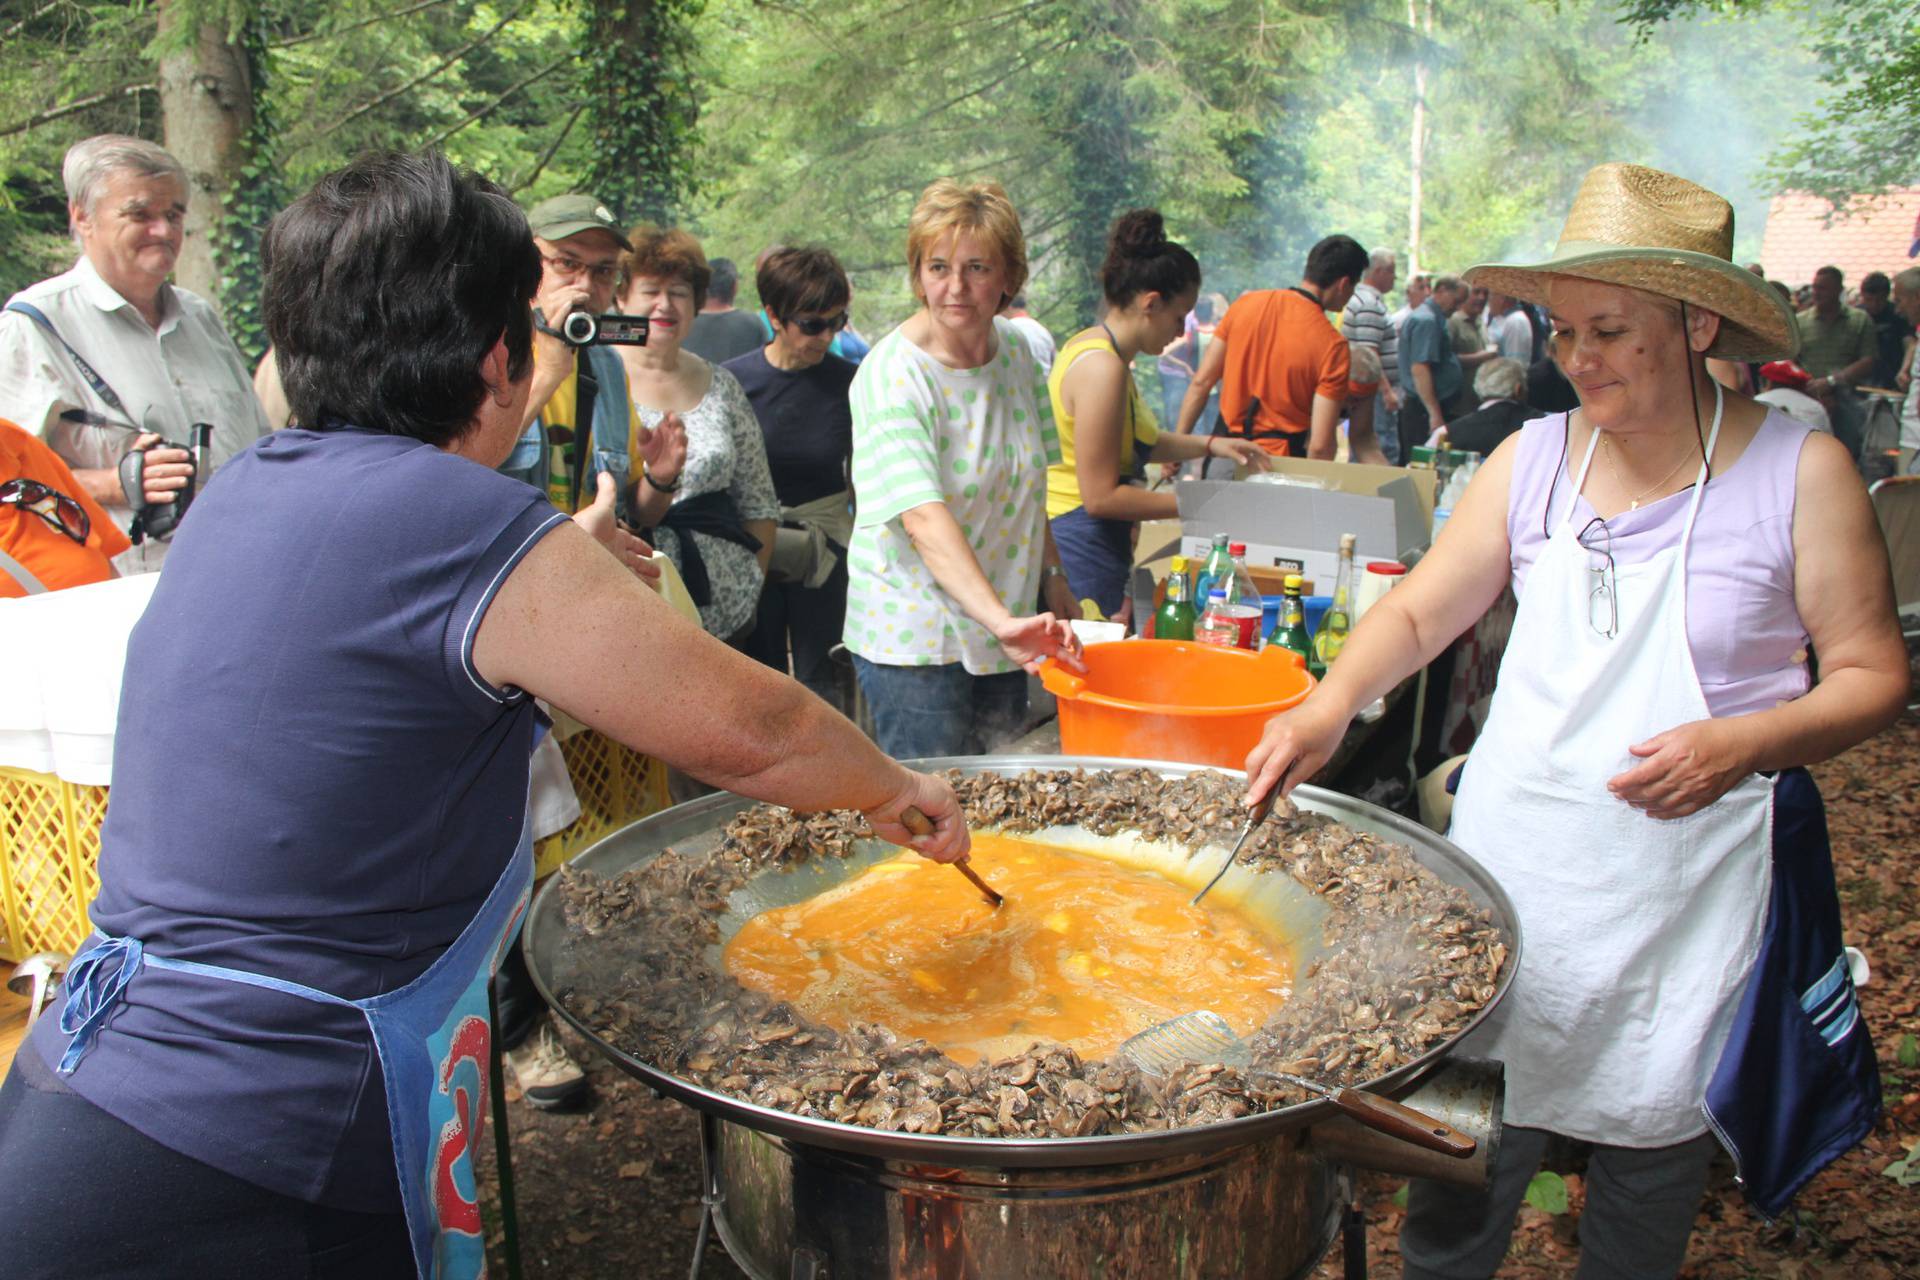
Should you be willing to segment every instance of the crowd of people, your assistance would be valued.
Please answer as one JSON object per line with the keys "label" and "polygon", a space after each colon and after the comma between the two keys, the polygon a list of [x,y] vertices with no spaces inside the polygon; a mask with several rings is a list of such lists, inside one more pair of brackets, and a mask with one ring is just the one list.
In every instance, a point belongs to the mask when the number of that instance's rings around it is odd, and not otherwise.
{"label": "crowd of people", "polygon": [[[499,967],[497,1032],[531,1101],[564,1106],[581,1092],[511,945],[526,887],[525,762],[542,730],[535,697],[715,785],[776,802],[864,809],[881,835],[949,860],[968,848],[951,788],[894,761],[991,751],[1024,727],[1029,674],[1048,658],[1079,668],[1082,602],[1124,618],[1136,526],[1177,512],[1147,468],[1226,476],[1292,458],[1406,464],[1416,447],[1450,445],[1489,457],[1425,561],[1366,618],[1311,699],[1273,722],[1248,764],[1255,793],[1310,777],[1358,709],[1427,660],[1512,584],[1523,604],[1485,740],[1464,780],[1456,835],[1520,902],[1531,956],[1583,971],[1582,1042],[1544,987],[1517,985],[1498,1035],[1510,1071],[1509,1136],[1490,1196],[1415,1195],[1404,1248],[1412,1274],[1490,1273],[1548,1131],[1598,1142],[1589,1248],[1618,1250],[1620,1274],[1672,1273],[1706,1166],[1697,1092],[1707,1089],[1723,1137],[1766,1130],[1752,1082],[1784,1068],[1759,1045],[1730,1065],[1716,1054],[1731,1022],[1765,1040],[1773,1010],[1732,1012],[1728,955],[1771,954],[1763,875],[1729,888],[1719,866],[1819,868],[1767,813],[1818,823],[1802,766],[1872,732],[1906,695],[1880,542],[1847,452],[1794,424],[1811,411],[1858,455],[1861,387],[1911,388],[1920,268],[1862,280],[1855,309],[1835,268],[1818,273],[1797,315],[1785,290],[1730,262],[1731,210],[1713,194],[1653,170],[1595,169],[1551,261],[1410,278],[1395,310],[1396,256],[1335,233],[1311,246],[1294,284],[1223,297],[1153,209],[1127,211],[1109,229],[1097,315],[1060,340],[1025,310],[1029,252],[1018,209],[995,182],[929,184],[903,230],[914,312],[870,344],[852,326],[853,283],[829,248],[775,244],[754,258],[755,311],[738,308],[739,270],[683,228],[622,224],[589,193],[516,208],[496,186],[435,156],[370,156],[323,180],[276,219],[265,240],[268,356],[251,372],[207,303],[171,283],[189,192],[182,166],[150,142],[106,136],[75,145],[63,171],[79,261],[17,295],[0,318],[0,596],[166,568],[130,648],[95,929],[64,1013],[37,1028],[0,1108],[0,1199],[59,1185],[73,1133],[137,1187],[170,1186],[127,1230],[207,1226],[192,1270],[327,1256],[351,1275],[440,1252],[461,1229],[392,1162],[446,1122],[443,1105],[404,1093]],[[1669,996],[1685,1044],[1661,1056],[1616,964],[1579,964],[1581,913],[1550,922],[1571,895],[1603,926],[1684,959]],[[1584,864],[1544,877],[1534,855],[1574,826],[1612,833],[1642,861],[1596,889]],[[77,1238],[47,1214],[40,1246],[85,1272],[125,1234]],[[1597,250],[1573,226],[1599,204],[1646,237]],[[1568,1092],[1579,1053],[1604,1053],[1617,1083]],[[691,599],[691,619],[660,603],[658,549]],[[872,742],[850,725],[846,669],[872,715]],[[1633,877],[1673,884],[1657,921]],[[1559,771],[1550,798],[1529,791],[1540,761]],[[1681,608],[1690,570],[1714,608]],[[1780,961],[1791,983],[1826,952]],[[171,820],[183,803],[210,818],[188,831]],[[194,663],[238,651],[209,682]]]}

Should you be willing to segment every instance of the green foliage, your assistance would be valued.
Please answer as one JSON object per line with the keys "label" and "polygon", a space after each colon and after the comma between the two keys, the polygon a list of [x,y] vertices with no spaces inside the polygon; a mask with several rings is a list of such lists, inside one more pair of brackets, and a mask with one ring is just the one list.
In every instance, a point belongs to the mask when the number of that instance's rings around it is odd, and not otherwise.
{"label": "green foliage", "polygon": [[1815,7],[1798,0],[1626,0],[1621,18],[1647,40],[1655,39],[1667,23],[1702,10],[1734,16],[1805,15],[1796,25],[1795,38],[1805,43],[1821,63],[1821,89],[1812,110],[1798,111],[1800,100],[1773,98],[1762,109],[1774,114],[1788,113],[1797,125],[1795,136],[1772,151],[1765,177],[1781,189],[1807,190],[1843,206],[1855,194],[1879,192],[1920,181],[1920,121],[1913,108],[1920,99],[1920,5],[1911,0],[1829,0]]}
{"label": "green foliage", "polygon": [[1548,1214],[1556,1216],[1565,1214],[1569,1208],[1569,1197],[1567,1185],[1561,1175],[1548,1171],[1540,1171],[1530,1180],[1524,1197],[1525,1203]]}
{"label": "green foliage", "polygon": [[584,186],[612,209],[619,220],[670,223],[697,188],[687,157],[694,144],[700,101],[692,71],[696,49],[692,24],[702,10],[701,0],[588,0],[588,18],[583,27],[580,60],[590,159]]}
{"label": "green foliage", "polygon": [[1895,1061],[1901,1068],[1912,1069],[1920,1066],[1920,1040],[1912,1033],[1906,1033],[1898,1042],[1895,1052]]}

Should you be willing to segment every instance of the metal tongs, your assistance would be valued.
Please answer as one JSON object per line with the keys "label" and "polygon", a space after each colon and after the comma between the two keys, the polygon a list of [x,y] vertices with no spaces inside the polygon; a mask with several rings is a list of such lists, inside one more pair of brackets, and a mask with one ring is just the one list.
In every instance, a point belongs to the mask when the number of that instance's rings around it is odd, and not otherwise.
{"label": "metal tongs", "polygon": [[1198,905],[1206,895],[1219,881],[1234,863],[1239,853],[1255,829],[1266,821],[1272,810],[1278,794],[1277,783],[1263,799],[1253,806],[1249,819],[1236,840],[1226,861],[1208,882],[1191,900],[1191,905]]}
{"label": "metal tongs", "polygon": [[[1004,897],[987,884],[971,867],[965,857],[950,864],[971,882],[991,906],[997,909],[1004,903]],[[909,806],[902,812],[901,821],[914,835],[925,836],[933,834],[935,827],[929,818],[915,806]]]}

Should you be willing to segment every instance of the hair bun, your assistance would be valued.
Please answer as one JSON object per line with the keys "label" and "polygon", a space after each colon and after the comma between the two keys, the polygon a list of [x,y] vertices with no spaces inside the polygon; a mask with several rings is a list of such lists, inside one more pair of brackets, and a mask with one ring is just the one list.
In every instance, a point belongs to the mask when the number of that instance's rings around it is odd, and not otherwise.
{"label": "hair bun", "polygon": [[1119,217],[1112,228],[1110,246],[1113,251],[1126,257],[1156,257],[1165,252],[1168,244],[1163,218],[1158,210],[1142,208],[1129,211]]}

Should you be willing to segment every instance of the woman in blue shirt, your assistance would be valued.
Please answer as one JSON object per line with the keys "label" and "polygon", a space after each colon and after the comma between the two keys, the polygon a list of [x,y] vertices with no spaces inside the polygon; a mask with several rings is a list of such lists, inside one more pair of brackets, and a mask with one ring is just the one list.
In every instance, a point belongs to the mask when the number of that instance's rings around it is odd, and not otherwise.
{"label": "woman in blue shirt", "polygon": [[[810,693],[681,620],[620,562],[610,518],[575,522],[533,488],[494,471],[518,438],[530,387],[530,306],[540,269],[525,219],[498,187],[433,155],[368,157],[323,180],[275,220],[266,240],[265,318],[297,422],[238,456],[202,494],[129,646],[108,819],[91,938],[70,973],[62,1006],[35,1027],[0,1095],[0,1192],[9,1276],[476,1275],[484,1261],[471,1158],[485,1110],[486,976],[519,920],[532,870],[524,820],[540,695],[606,734],[725,789],[784,804],[864,810],[879,834],[950,861],[967,842],[950,786],[896,765]],[[912,841],[899,819],[909,804],[935,819],[935,835]]]}

